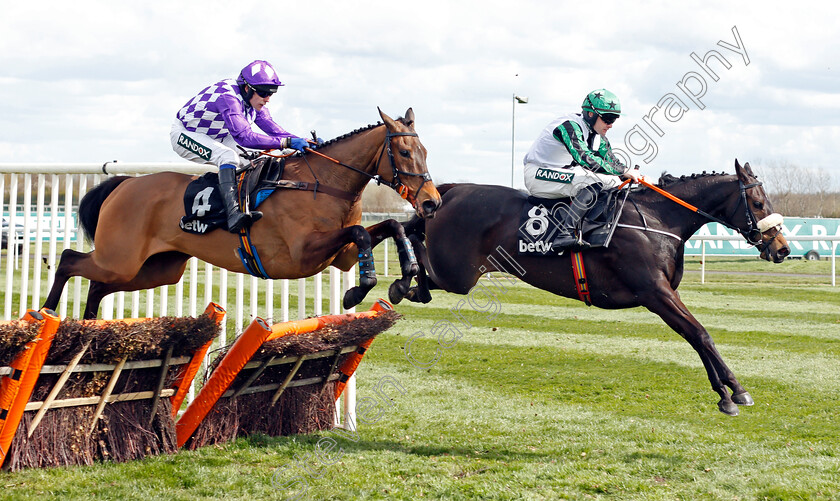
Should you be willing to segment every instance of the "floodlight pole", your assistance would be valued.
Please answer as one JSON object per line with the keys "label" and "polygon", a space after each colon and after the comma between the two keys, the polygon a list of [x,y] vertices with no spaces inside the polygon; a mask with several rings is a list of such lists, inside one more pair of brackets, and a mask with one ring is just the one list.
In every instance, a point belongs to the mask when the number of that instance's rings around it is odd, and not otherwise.
{"label": "floodlight pole", "polygon": [[528,104],[528,98],[518,96],[514,93],[512,96],[512,129],[511,152],[511,188],[515,187],[514,186],[514,176],[515,154],[515,108],[517,103],[522,104]]}

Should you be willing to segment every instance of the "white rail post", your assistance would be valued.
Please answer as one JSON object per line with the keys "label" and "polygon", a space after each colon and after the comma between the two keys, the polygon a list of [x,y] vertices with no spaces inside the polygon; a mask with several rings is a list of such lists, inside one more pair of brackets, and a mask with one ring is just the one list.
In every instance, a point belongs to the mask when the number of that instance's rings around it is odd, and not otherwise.
{"label": "white rail post", "polygon": [[240,273],[236,273],[236,282],[235,313],[234,336],[235,336],[242,331],[243,318],[244,290],[244,275]]}
{"label": "white rail post", "polygon": [[8,208],[9,212],[7,243],[6,282],[6,291],[4,310],[4,319],[11,320],[13,294],[10,292],[15,290],[13,281],[14,277],[14,260],[13,256],[17,246],[15,241],[16,233],[16,214],[17,210],[16,205],[17,201],[18,177],[16,174],[11,174],[10,179]]}
{"label": "white rail post", "polygon": [[302,319],[306,318],[306,279],[301,277],[298,281],[298,319]]}
{"label": "white rail post", "polygon": [[[5,175],[0,174],[0,215],[2,215],[3,209],[5,202]],[[7,231],[7,243],[6,260],[8,261],[11,255],[11,244],[12,240],[9,233]],[[0,259],[0,267],[2,267],[2,262]],[[9,318],[3,317],[4,319],[9,320]],[[3,229],[0,229],[0,233],[2,233]],[[8,291],[9,290],[8,286],[5,290]],[[7,229],[11,229],[10,225]]]}
{"label": "white rail post", "polygon": [[314,316],[322,316],[322,273],[320,272],[314,276],[314,295],[313,299],[314,303]]}
{"label": "white rail post", "polygon": [[204,305],[205,307],[211,303],[213,299],[214,283],[214,271],[213,266],[209,263],[205,263],[204,274],[204,285],[205,289],[204,300]]}
{"label": "white rail post", "polygon": [[389,243],[390,239],[388,238],[384,242],[384,247],[383,274],[384,278],[389,276]]}
{"label": "white rail post", "polygon": [[23,211],[24,215],[23,234],[23,250],[21,268],[21,282],[19,290],[19,305],[18,316],[22,316],[27,309],[29,290],[29,277],[31,245],[30,236],[30,226],[32,179],[32,175],[28,173],[24,175],[24,188]]}
{"label": "white rail post", "polygon": [[220,287],[219,304],[226,312],[223,322],[219,341],[221,346],[227,346],[227,330],[226,325],[227,325],[230,313],[228,309],[228,270],[224,269],[220,269]]}
{"label": "white rail post", "polygon": [[[36,216],[35,241],[35,253],[33,263],[34,263],[32,281],[31,309],[38,311],[40,307],[41,281],[41,268],[43,252],[43,225],[44,209],[45,187],[45,176],[42,174],[37,174],[37,181]],[[51,233],[50,238],[55,238]]]}
{"label": "white rail post", "polygon": [[274,306],[274,291],[275,279],[266,279],[265,302],[265,317],[271,324],[275,323]]}
{"label": "white rail post", "polygon": [[[355,374],[348,379],[343,395],[343,428],[350,430],[355,430],[357,426],[355,406],[356,408],[356,383]],[[354,266],[348,271],[343,273],[344,279],[344,286],[341,288],[342,292],[347,291],[355,285],[355,277],[356,267]],[[355,307],[343,311],[347,313],[355,313]]]}
{"label": "white rail post", "polygon": [[260,279],[255,276],[250,276],[250,308],[249,323],[255,319],[259,316],[258,305],[259,307],[259,285]]}
{"label": "white rail post", "polygon": [[289,279],[281,279],[281,322],[289,322]]}
{"label": "white rail post", "polygon": [[[68,173],[64,175],[65,181],[64,191],[65,193],[64,207],[65,225],[63,235],[64,239],[61,252],[72,247],[72,240],[74,236],[79,240],[79,229],[73,226],[73,195],[75,183],[74,175]],[[60,303],[59,312],[61,317],[66,317],[68,308],[70,287],[68,282],[63,289]],[[57,260],[54,264],[57,266]]]}
{"label": "white rail post", "polygon": [[[73,279],[73,295],[74,299],[73,308],[73,318],[80,318],[81,308],[81,300],[82,278],[78,276]],[[77,225],[76,235],[76,250],[80,252],[84,250],[84,238],[80,220]],[[79,178],[79,183],[77,196],[77,200],[79,200],[87,193],[87,176],[81,175]]]}
{"label": "white rail post", "polygon": [[59,211],[58,212],[59,177],[56,173],[51,176],[50,218],[50,232],[51,236],[49,246],[47,262],[48,263],[47,282],[47,295],[54,281],[55,271],[57,263],[57,250]]}

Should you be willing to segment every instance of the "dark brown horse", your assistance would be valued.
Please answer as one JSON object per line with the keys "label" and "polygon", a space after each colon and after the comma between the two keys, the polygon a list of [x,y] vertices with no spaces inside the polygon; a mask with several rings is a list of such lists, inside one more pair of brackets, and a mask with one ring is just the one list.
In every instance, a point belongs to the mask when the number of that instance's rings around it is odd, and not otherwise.
{"label": "dark brown horse", "polygon": [[[416,272],[405,251],[406,238],[401,225],[392,219],[367,228],[361,227],[361,193],[372,178],[399,190],[412,202],[419,218],[431,218],[440,204],[440,196],[430,179],[426,165],[427,152],[414,131],[414,114],[410,108],[405,117],[394,120],[380,111],[383,124],[360,129],[328,142],[313,154],[289,158],[283,179],[317,183],[322,191],[278,190],[259,206],[265,216],[251,227],[252,244],[257,248],[266,274],[272,278],[299,278],[313,275],[331,265],[347,271],[363,256],[359,285],[346,293],[343,305],[348,308],[359,303],[377,282],[370,249],[386,238],[394,237],[400,250],[402,269],[406,277]],[[200,236],[180,230],[179,220],[184,214],[184,192],[192,176],[170,172],[163,172],[140,177],[120,177],[109,179],[89,192],[80,203],[79,216],[81,227],[95,243],[95,251],[83,253],[68,249],[62,253],[53,284],[44,306],[53,309],[57,306],[65,284],[70,277],[83,276],[91,280],[84,317],[95,319],[103,296],[118,291],[131,291],[178,283],[190,256],[235,272],[246,272],[236,252],[239,236],[220,229]]]}
{"label": "dark brown horse", "polygon": [[[594,248],[582,252],[593,306],[610,309],[643,306],[659,316],[697,351],[704,365],[713,389],[720,395],[719,410],[730,415],[738,415],[738,405],[752,405],[753,400],[723,361],[709,334],[682,302],[676,290],[683,275],[684,243],[711,218],[738,230],[750,243],[759,247],[763,259],[779,263],[790,253],[781,231],[781,216],[774,214],[765,192],[747,164],[742,167],[736,160],[736,175],[706,174],[680,178],[663,176],[659,185],[700,211],[692,212],[650,189],[633,190],[630,195],[608,248]],[[527,198],[525,194],[507,187],[469,184],[440,185],[443,203],[434,220],[425,221],[415,218],[404,224],[421,266],[416,278],[418,285],[409,289],[410,279],[397,281],[388,293],[395,304],[404,297],[414,301],[427,302],[431,300],[429,289],[437,288],[460,294],[468,294],[483,273],[495,271],[507,272],[538,288],[569,298],[578,298],[569,252],[557,257],[518,255],[517,248],[520,215]]]}

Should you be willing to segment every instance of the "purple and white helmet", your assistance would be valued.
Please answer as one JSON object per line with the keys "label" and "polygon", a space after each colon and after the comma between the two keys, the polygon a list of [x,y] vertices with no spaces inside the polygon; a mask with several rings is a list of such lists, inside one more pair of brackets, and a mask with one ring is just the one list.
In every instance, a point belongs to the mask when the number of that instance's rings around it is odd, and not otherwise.
{"label": "purple and white helmet", "polygon": [[242,85],[246,84],[261,94],[263,93],[272,94],[277,91],[278,87],[283,85],[271,64],[263,60],[255,60],[242,69],[236,83]]}

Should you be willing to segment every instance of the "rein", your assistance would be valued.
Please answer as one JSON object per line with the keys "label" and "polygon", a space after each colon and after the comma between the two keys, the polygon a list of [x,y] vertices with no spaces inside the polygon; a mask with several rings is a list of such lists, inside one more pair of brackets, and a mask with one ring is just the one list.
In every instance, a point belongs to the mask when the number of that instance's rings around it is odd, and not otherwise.
{"label": "rein", "polygon": [[[746,185],[739,179],[740,198],[737,205],[730,216],[731,219],[743,202],[744,208],[749,225],[748,229],[744,230],[732,224],[714,216],[648,182],[644,178],[640,178],[638,182],[642,185],[649,188],[668,199],[712,221],[738,232],[751,245],[756,247],[760,252],[764,252],[780,233],[779,231],[766,242],[762,241],[763,233],[772,228],[779,229],[782,223],[781,215],[774,213],[758,221],[748,206],[746,196],[746,189],[763,185],[760,181]],[[628,179],[619,186],[619,190],[632,181]]]}
{"label": "rein", "polygon": [[[307,147],[306,151],[314,154],[375,181],[377,185],[383,184],[391,188],[402,198],[414,205],[417,198],[411,194],[409,188],[400,180],[400,175],[421,177],[424,183],[415,191],[419,192],[426,183],[432,181],[429,172],[419,173],[414,173],[398,169],[391,149],[391,138],[401,136],[418,137],[418,133],[404,132],[386,132],[383,147],[376,163],[376,171],[378,173],[383,154],[387,151],[392,173],[392,179],[388,181],[384,179],[378,174],[371,174],[361,169],[347,164],[313,149]],[[316,178],[314,185],[314,192],[320,190],[328,194],[336,195],[325,190],[326,186],[320,186]],[[273,155],[267,152],[261,154],[277,158],[282,158],[291,155]],[[334,188],[329,189],[334,192],[342,191]],[[348,199],[345,195],[338,198]],[[307,160],[307,166],[312,170]]]}

